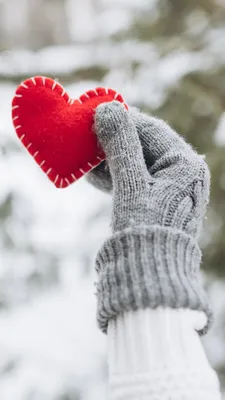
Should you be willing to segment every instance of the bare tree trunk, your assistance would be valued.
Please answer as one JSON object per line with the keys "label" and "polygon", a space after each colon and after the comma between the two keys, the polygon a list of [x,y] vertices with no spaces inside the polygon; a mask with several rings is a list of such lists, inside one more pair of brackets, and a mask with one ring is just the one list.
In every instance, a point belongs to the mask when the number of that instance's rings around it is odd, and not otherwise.
{"label": "bare tree trunk", "polygon": [[66,0],[6,0],[0,3],[0,49],[27,48],[35,50],[50,45],[61,45],[70,43],[70,38],[66,8]]}
{"label": "bare tree trunk", "polygon": [[67,15],[66,12],[66,0],[28,0],[28,19],[27,42],[27,47],[34,49],[37,49],[45,46],[54,45],[61,45],[70,43],[70,38]]}
{"label": "bare tree trunk", "polygon": [[24,31],[26,28],[26,6],[27,0],[20,0],[19,5],[19,10],[18,7],[18,0],[3,0],[0,4],[0,48],[4,50],[11,49],[15,47],[21,46],[23,42]]}
{"label": "bare tree trunk", "polygon": [[4,22],[3,12],[4,14],[4,8],[3,10],[4,4],[2,3],[0,3],[0,51],[4,50],[5,44],[5,37],[4,24],[3,20]]}

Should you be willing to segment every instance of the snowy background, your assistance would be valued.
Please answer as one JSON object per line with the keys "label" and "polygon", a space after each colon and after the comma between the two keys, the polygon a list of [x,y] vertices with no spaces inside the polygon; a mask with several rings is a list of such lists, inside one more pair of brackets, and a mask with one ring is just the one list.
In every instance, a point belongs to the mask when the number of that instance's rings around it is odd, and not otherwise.
{"label": "snowy background", "polygon": [[85,91],[100,85],[113,88],[122,94],[128,104],[138,106],[143,110],[166,119],[206,157],[212,172],[212,197],[201,241],[205,256],[203,262],[205,282],[215,309],[216,322],[213,329],[203,341],[208,355],[219,374],[221,385],[225,387],[225,140],[225,7],[224,0],[5,0],[0,1],[0,236],[0,400],[105,400],[107,396],[107,381],[106,338],[96,327],[95,314],[96,310],[94,258],[99,248],[109,232],[111,198],[88,185],[84,178],[64,190],[56,189],[20,144],[13,129],[11,119],[11,100],[18,84],[24,79],[34,75],[45,75],[58,79],[65,87],[71,97],[77,97]]}

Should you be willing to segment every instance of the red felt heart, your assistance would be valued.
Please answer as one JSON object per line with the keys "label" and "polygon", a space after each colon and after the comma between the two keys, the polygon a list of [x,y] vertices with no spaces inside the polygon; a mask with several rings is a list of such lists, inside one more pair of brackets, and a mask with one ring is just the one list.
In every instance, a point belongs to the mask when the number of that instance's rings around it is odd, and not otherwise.
{"label": "red felt heart", "polygon": [[124,103],[122,96],[115,91],[111,89],[98,88],[87,92],[81,96],[76,100],[72,100],[61,85],[57,82],[49,78],[43,77],[33,77],[23,82],[17,89],[12,102],[12,113],[13,123],[17,134],[22,143],[54,184],[58,187],[62,188],[66,187],[82,176],[100,163],[105,157],[104,151],[100,147],[95,134],[93,131],[94,110],[101,103],[116,100]]}

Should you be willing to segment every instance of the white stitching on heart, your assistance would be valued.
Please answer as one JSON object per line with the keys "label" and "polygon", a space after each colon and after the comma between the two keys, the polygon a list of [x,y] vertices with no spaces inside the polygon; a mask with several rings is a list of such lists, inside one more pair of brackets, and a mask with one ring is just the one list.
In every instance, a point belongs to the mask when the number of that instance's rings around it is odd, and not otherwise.
{"label": "white stitching on heart", "polygon": [[[61,84],[58,82],[57,81],[57,86],[62,89],[62,92],[65,91]],[[63,97],[62,93],[61,96]]]}
{"label": "white stitching on heart", "polygon": [[[63,98],[66,93],[66,91],[58,82],[54,81],[53,80],[52,90],[56,89],[57,84],[62,90],[61,97],[62,95]],[[68,186],[72,183],[69,179],[65,177],[66,178],[60,178],[60,188],[62,188],[63,184],[67,183]],[[76,101],[80,102],[81,104],[86,101],[85,100],[84,98],[82,101],[80,97],[76,100],[70,98],[66,101],[72,105]],[[92,170],[97,165],[94,165],[90,162],[86,162],[88,163],[84,166],[84,169],[80,168],[79,169],[82,174],[86,174],[84,170],[86,167],[87,164]],[[107,94],[108,95],[109,93],[109,89],[104,89],[104,94],[103,93],[99,94],[96,89],[92,90],[97,96],[101,96]],[[114,92],[116,91],[111,90],[112,94],[115,93],[114,98],[115,100],[119,94],[120,93]],[[77,180],[76,176],[72,173],[70,175],[73,181]],[[59,178],[59,174],[55,176],[54,184],[56,184]],[[85,95],[87,99],[91,99],[91,98],[88,93],[84,93],[81,97]],[[35,80],[34,76],[33,78],[30,78],[34,85],[38,84]],[[27,134],[23,133],[20,138],[21,142],[23,140],[26,135]],[[29,89],[29,88],[24,82],[20,85],[27,89]],[[45,174],[49,175],[53,168],[49,168]],[[44,85],[46,84],[46,78],[42,77],[43,86]],[[21,98],[24,95],[19,94],[15,94],[15,97]],[[39,151],[36,151],[33,155],[34,159],[39,153]],[[40,163],[40,167],[41,167],[45,164],[46,160],[44,160]],[[19,105],[12,106],[12,110],[19,108]],[[13,121],[19,119],[19,116],[14,116]],[[15,127],[16,130],[21,128],[23,126],[19,125]],[[31,141],[26,148],[29,149],[32,145]],[[100,161],[102,162],[104,160],[98,156],[96,158]],[[125,102],[121,103],[126,106]]]}
{"label": "white stitching on heart", "polygon": [[54,183],[55,185],[59,177],[59,175],[56,175],[56,177],[54,181]]}

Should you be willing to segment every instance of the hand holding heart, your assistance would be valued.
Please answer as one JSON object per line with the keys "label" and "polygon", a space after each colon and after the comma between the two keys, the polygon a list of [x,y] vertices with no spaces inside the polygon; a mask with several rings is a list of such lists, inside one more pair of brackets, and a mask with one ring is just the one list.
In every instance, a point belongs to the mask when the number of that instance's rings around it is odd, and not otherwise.
{"label": "hand holding heart", "polygon": [[49,78],[41,77],[33,77],[23,82],[17,89],[12,102],[12,116],[13,122],[17,135],[25,147],[56,187],[61,188],[66,187],[81,177],[102,162],[105,158],[104,152],[99,144],[96,136],[93,131],[94,115],[94,111],[99,104],[116,100],[124,104],[127,108],[121,95],[111,89],[98,88],[87,92],[81,96],[76,100],[71,99],[62,86],[57,82]]}

